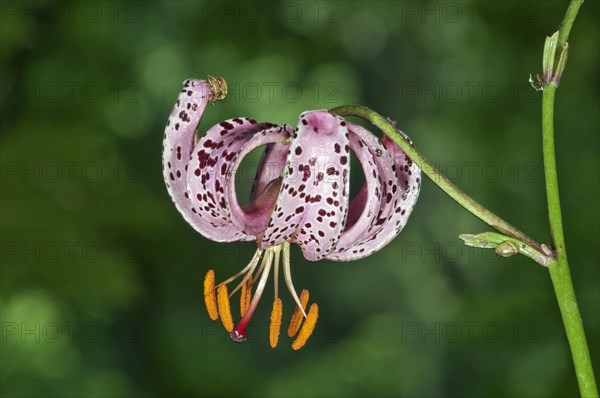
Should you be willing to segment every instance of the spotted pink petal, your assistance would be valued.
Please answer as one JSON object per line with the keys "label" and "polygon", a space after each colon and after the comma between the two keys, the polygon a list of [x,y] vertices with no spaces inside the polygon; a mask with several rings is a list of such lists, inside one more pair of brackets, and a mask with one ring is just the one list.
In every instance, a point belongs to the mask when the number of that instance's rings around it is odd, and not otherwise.
{"label": "spotted pink petal", "polygon": [[277,144],[285,149],[289,145],[287,141],[293,131],[289,126],[283,125],[258,132],[242,145],[233,158],[225,176],[223,183],[225,188],[225,207],[229,209],[231,220],[234,226],[247,235],[254,236],[264,231],[267,226],[281,186],[281,173],[283,165],[277,174],[264,173],[264,177],[274,177],[259,188],[249,205],[242,207],[238,203],[235,186],[235,176],[242,160],[245,156],[258,147],[266,144],[271,145]]}
{"label": "spotted pink petal", "polygon": [[282,176],[283,168],[285,165],[287,154],[289,147],[289,143],[283,143],[275,142],[267,145],[258,166],[256,176],[249,199],[252,200],[263,192],[269,183]]}
{"label": "spotted pink petal", "polygon": [[199,80],[186,80],[168,119],[163,140],[163,176],[169,193],[176,207],[187,222],[199,232],[204,231],[201,226],[203,221],[193,210],[187,191],[188,162],[193,144],[195,132],[200,121],[205,108],[211,97],[211,87],[207,82]]}
{"label": "spotted pink petal", "polygon": [[235,118],[220,123],[210,128],[198,142],[193,150],[189,164],[189,172],[187,178],[187,188],[192,205],[200,220],[198,224],[201,233],[206,237],[214,241],[223,242],[245,240],[251,240],[255,237],[243,232],[233,224],[225,192],[228,176],[232,174],[233,160],[244,145],[257,133],[274,125],[266,123],[258,123],[252,119],[242,118]]}
{"label": "spotted pink petal", "polygon": [[[365,183],[360,191],[350,204],[346,226],[336,246],[335,252],[343,252],[360,240],[374,222],[380,208],[383,189],[381,179],[381,174],[374,156],[369,150],[369,146],[364,138],[368,138],[363,134],[359,135],[350,129],[350,147],[361,164],[365,178]],[[387,156],[387,162],[391,168],[392,161],[390,155],[382,151],[382,156]],[[367,130],[365,134],[370,134]],[[392,172],[390,169],[390,177]]]}
{"label": "spotted pink petal", "polygon": [[224,197],[225,176],[231,167],[231,161],[244,143],[252,139],[254,134],[272,126],[268,123],[258,123],[252,119],[242,118],[235,118],[213,126],[194,146],[195,133],[207,104],[211,98],[211,87],[207,82],[200,80],[186,80],[169,118],[165,132],[163,147],[163,175],[170,195],[177,208],[187,222],[195,229],[207,238],[217,241],[253,240],[254,236],[243,233],[232,223],[229,210]]}
{"label": "spotted pink petal", "polygon": [[376,216],[368,228],[362,223],[360,232],[355,232],[362,237],[350,247],[339,247],[327,258],[332,260],[349,261],[365,257],[379,250],[386,245],[402,231],[415,205],[419,195],[421,171],[394,142],[385,136],[384,145],[369,131],[360,126],[349,123],[350,134],[355,134],[366,143],[378,167],[380,175],[379,186],[381,193],[381,204]]}
{"label": "spotted pink petal", "polygon": [[288,153],[284,171],[282,188],[270,221],[263,235],[258,237],[259,247],[264,248],[277,245],[287,241],[296,242],[300,247],[305,258],[310,261],[317,261],[333,251],[344,228],[348,210],[349,192],[349,138],[346,123],[343,119],[324,110],[316,110],[303,113]]}

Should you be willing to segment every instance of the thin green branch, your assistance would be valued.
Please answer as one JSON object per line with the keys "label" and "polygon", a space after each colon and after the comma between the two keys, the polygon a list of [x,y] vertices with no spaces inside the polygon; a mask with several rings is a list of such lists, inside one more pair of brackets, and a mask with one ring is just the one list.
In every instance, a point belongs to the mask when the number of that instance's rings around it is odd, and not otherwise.
{"label": "thin green branch", "polygon": [[566,251],[561,212],[556,167],[554,137],[554,102],[556,87],[550,84],[544,87],[542,116],[543,134],[544,164],[546,183],[546,187],[551,234],[557,258],[557,261],[547,265],[553,285],[569,343],[580,391],[582,397],[598,397],[598,392],[584,329],[571,277]]}
{"label": "thin green branch", "polygon": [[572,0],[569,5],[565,14],[565,16],[560,26],[559,31],[559,43],[564,46],[567,42],[573,24],[575,20],[579,10],[584,1],[585,0]]}
{"label": "thin green branch", "polygon": [[552,239],[557,258],[561,262],[567,262],[559,193],[556,165],[554,137],[554,100],[557,87],[551,84],[546,84],[544,88],[542,103],[542,139],[545,176],[549,218]]}
{"label": "thin green branch", "polygon": [[581,397],[598,397],[598,392],[584,329],[571,277],[566,250],[561,209],[555,152],[554,131],[554,118],[555,96],[566,63],[568,48],[568,39],[573,23],[582,4],[583,0],[572,0],[558,32],[558,41],[561,45],[559,66],[555,71],[553,66],[557,48],[544,56],[544,70],[552,75],[550,79],[544,78],[542,106],[542,132],[543,154],[550,229],[556,255],[556,261],[552,262],[548,267],[569,343],[580,391]]}

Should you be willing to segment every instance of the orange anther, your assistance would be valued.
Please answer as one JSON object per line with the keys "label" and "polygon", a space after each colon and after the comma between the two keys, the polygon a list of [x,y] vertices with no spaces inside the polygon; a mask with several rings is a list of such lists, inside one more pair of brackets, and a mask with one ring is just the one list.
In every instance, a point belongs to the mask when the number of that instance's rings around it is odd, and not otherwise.
{"label": "orange anther", "polygon": [[218,311],[224,327],[228,332],[232,331],[234,326],[230,309],[230,305],[229,301],[228,292],[226,285],[220,285],[217,290],[218,306]]}
{"label": "orange anther", "polygon": [[243,284],[241,289],[240,304],[240,312],[242,317],[244,316],[250,304],[252,296],[252,287],[253,279],[251,275],[248,280]]}
{"label": "orange anther", "polygon": [[[295,309],[292,316],[288,330],[288,336],[293,338],[300,328],[304,316],[300,308],[296,305]],[[302,309],[305,310],[309,299],[309,290],[302,290],[300,297],[300,301],[302,305]]]}
{"label": "orange anther", "polygon": [[311,335],[315,327],[318,317],[318,308],[317,304],[313,303],[310,307],[307,316],[306,320],[303,325],[295,341],[293,342],[292,347],[294,350],[298,350],[304,346],[308,339]]}
{"label": "orange anther", "polygon": [[269,339],[270,337],[270,344],[271,348],[275,348],[277,345],[279,337],[281,324],[282,314],[282,302],[280,298],[276,298],[274,302],[271,315],[270,332]]}
{"label": "orange anther", "polygon": [[204,282],[204,299],[207,310],[209,317],[213,320],[217,320],[219,316],[217,306],[217,301],[215,291],[215,275],[213,270],[209,270],[205,277]]}

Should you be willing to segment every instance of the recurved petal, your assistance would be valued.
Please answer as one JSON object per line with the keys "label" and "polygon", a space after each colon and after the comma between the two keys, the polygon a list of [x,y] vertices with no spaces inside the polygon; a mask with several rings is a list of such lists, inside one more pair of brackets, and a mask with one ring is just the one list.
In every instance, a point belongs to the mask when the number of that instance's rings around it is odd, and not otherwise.
{"label": "recurved petal", "polygon": [[316,110],[303,113],[291,144],[284,169],[283,186],[265,233],[258,236],[259,247],[264,248],[280,244],[286,241],[296,242],[301,248],[306,259],[310,261],[317,261],[331,252],[335,247],[344,228],[348,209],[349,181],[349,138],[346,123],[343,119],[324,110]]}
{"label": "recurved petal", "polygon": [[421,170],[413,163],[395,143],[386,137],[383,145],[371,132],[357,125],[348,122],[350,134],[355,134],[366,143],[377,165],[380,175],[381,202],[376,216],[368,229],[364,232],[363,236],[350,247],[341,247],[326,258],[342,261],[350,261],[367,256],[379,250],[386,245],[402,231],[416,203],[420,189]]}
{"label": "recurved petal", "polygon": [[370,152],[368,143],[362,138],[370,132],[361,130],[360,135],[350,131],[349,135],[350,147],[356,156],[362,166],[365,178],[365,183],[360,191],[354,199],[350,202],[348,215],[345,228],[337,244],[334,252],[343,252],[348,248],[352,246],[364,236],[376,219],[381,205],[381,200],[384,189],[378,164],[387,164],[390,168],[389,173],[383,174],[389,178],[393,175],[391,169],[392,161],[391,156],[384,151],[382,151],[380,156],[388,158],[376,162],[375,155]]}
{"label": "recurved petal", "polygon": [[287,151],[282,153],[279,151],[271,153],[270,160],[274,161],[275,165],[282,165],[278,170],[274,169],[263,175],[273,178],[261,186],[257,194],[248,205],[241,207],[237,199],[235,185],[236,173],[243,158],[259,146],[266,145],[276,145],[286,148],[290,145],[288,139],[293,131],[288,125],[282,125],[258,132],[242,145],[231,161],[231,165],[224,176],[218,175],[217,179],[223,179],[219,185],[225,185],[225,203],[230,212],[232,222],[239,230],[248,235],[254,236],[265,230],[270,219],[271,214],[281,187],[281,175]]}
{"label": "recurved petal", "polygon": [[246,234],[233,224],[225,192],[225,188],[227,184],[227,176],[232,174],[233,160],[244,145],[258,132],[274,126],[268,123],[258,123],[252,119],[242,118],[235,118],[220,123],[210,128],[198,142],[192,151],[187,178],[187,187],[192,206],[192,211],[198,215],[196,224],[198,231],[211,240],[223,242],[254,239],[253,235]]}
{"label": "recurved petal", "polygon": [[[400,183],[399,188],[401,192],[398,202],[398,206],[394,206],[394,215],[392,220],[398,234],[403,229],[407,222],[409,217],[415,206],[419,196],[421,184],[421,169],[413,162],[408,157],[400,148],[400,147],[387,137],[384,137],[384,144],[393,157],[396,168],[397,177]],[[402,131],[398,130],[407,140],[412,142]]]}
{"label": "recurved petal", "polygon": [[[289,147],[289,142],[282,143],[280,142],[274,142],[267,145],[258,165],[255,179],[250,196],[251,201],[262,194],[268,185],[274,180],[282,176],[283,167],[285,166],[287,154]],[[287,128],[290,135],[294,133],[293,129],[286,125],[286,130]]]}
{"label": "recurved petal", "polygon": [[167,189],[176,207],[188,223],[198,231],[202,233],[201,220],[194,211],[187,192],[187,185],[188,163],[193,144],[195,132],[199,124],[207,103],[211,98],[211,87],[205,80],[185,80],[182,89],[168,119],[163,140],[163,174]]}

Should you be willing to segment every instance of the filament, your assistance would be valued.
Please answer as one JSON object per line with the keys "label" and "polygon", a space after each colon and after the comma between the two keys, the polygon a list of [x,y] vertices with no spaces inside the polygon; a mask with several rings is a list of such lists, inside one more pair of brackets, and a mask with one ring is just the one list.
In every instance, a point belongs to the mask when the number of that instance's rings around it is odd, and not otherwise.
{"label": "filament", "polygon": [[297,295],[292,282],[290,266],[290,247],[289,242],[285,242],[283,249],[283,264],[284,278],[286,282],[289,291],[297,305],[297,306],[301,308],[302,313],[305,317],[307,316],[305,312]]}
{"label": "filament", "polygon": [[218,285],[217,288],[221,285],[225,285],[236,279],[243,274],[249,269],[252,268],[253,264],[255,265],[255,263],[259,261],[262,251],[258,248],[252,259],[246,267],[245,267],[239,272]]}

